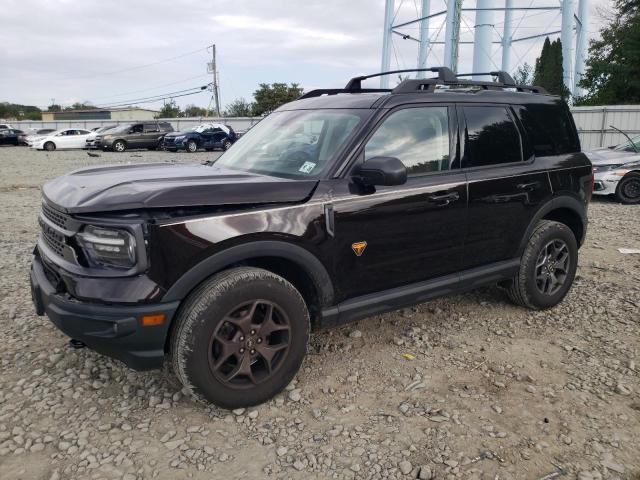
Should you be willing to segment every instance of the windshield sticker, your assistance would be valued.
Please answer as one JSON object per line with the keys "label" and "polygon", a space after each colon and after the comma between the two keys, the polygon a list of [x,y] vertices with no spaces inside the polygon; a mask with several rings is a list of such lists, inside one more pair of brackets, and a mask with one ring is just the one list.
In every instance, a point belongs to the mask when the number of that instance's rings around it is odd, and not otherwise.
{"label": "windshield sticker", "polygon": [[315,168],[316,164],[316,163],[305,161],[305,162],[299,169],[300,172],[309,174]]}

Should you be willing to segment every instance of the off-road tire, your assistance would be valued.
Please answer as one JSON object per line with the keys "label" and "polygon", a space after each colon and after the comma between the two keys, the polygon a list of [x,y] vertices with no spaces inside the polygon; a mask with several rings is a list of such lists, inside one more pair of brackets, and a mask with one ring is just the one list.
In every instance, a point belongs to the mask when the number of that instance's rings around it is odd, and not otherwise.
{"label": "off-road tire", "polygon": [[[636,204],[640,203],[640,173],[634,172],[630,172],[625,175],[618,183],[615,194],[616,199],[623,204]],[[633,191],[633,194],[628,194]]]}
{"label": "off-road tire", "polygon": [[[547,220],[541,220],[536,226],[523,253],[518,273],[514,277],[507,289],[507,293],[511,301],[517,305],[536,310],[548,309],[558,304],[566,295],[570,289],[576,273],[578,254],[578,248],[576,239],[571,229],[563,223]],[[567,272],[562,285],[554,294],[546,294],[541,292],[536,285],[536,263],[544,247],[554,240],[558,240],[566,245],[569,255]]]}
{"label": "off-road tire", "polygon": [[115,152],[121,153],[125,152],[127,148],[127,143],[123,140],[117,140],[113,143],[112,150]]}
{"label": "off-road tire", "polygon": [[193,153],[197,152],[198,148],[198,147],[197,143],[193,140],[189,140],[186,145],[185,150],[189,153]]}
{"label": "off-road tire", "polygon": [[[240,267],[224,271],[213,276],[204,282],[190,294],[177,314],[170,341],[170,360],[176,375],[192,396],[203,402],[211,402],[221,407],[230,409],[250,406],[265,402],[284,389],[291,381],[299,369],[306,353],[310,326],[309,313],[303,298],[293,285],[283,278],[266,270],[248,267]],[[259,383],[239,388],[221,380],[215,375],[210,365],[211,338],[224,322],[224,318],[238,305],[258,299],[273,302],[286,313],[289,322],[288,349],[273,372],[269,374]]]}
{"label": "off-road tire", "polygon": [[54,142],[49,141],[44,144],[43,149],[50,152],[56,150],[56,146]]}

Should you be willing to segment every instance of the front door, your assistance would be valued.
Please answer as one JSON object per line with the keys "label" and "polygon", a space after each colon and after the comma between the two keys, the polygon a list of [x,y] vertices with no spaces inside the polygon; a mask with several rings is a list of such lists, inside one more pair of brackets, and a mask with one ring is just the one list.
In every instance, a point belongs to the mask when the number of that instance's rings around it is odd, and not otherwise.
{"label": "front door", "polygon": [[469,205],[464,260],[464,269],[481,266],[515,257],[527,228],[538,208],[550,198],[552,194],[547,174],[543,166],[536,168],[532,150],[511,108],[500,105],[465,105],[459,107],[460,128],[462,141],[462,168],[466,171],[469,184]]}
{"label": "front door", "polygon": [[408,181],[405,185],[390,187],[377,187],[375,192],[365,194],[346,179],[336,186],[333,206],[336,253],[333,266],[338,280],[337,293],[340,300],[456,273],[461,267],[467,200],[465,175],[456,168],[457,148],[457,125],[455,121],[455,110],[446,106],[428,106],[399,109],[389,113],[363,146],[360,161],[380,156],[396,157],[404,163],[408,171]]}

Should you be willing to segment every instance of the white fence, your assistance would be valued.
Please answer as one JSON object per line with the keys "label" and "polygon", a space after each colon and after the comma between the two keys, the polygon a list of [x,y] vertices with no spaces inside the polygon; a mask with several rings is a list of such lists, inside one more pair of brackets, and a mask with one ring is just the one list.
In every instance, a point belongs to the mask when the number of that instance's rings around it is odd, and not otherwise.
{"label": "white fence", "polygon": [[579,134],[583,151],[601,147],[605,147],[618,144],[626,140],[624,136],[611,127],[612,126],[624,131],[630,136],[640,135],[640,105],[621,105],[617,106],[573,107],[571,109]]}
{"label": "white fence", "polygon": [[[624,131],[631,136],[640,134],[640,105],[622,105],[620,106],[577,107],[571,108],[580,137],[582,149],[586,150],[618,144],[625,140],[624,136],[610,127],[611,125]],[[26,129],[53,128],[57,129],[66,128],[78,128],[91,129],[100,126],[127,123],[131,123],[131,120],[91,120],[65,121],[60,120],[51,122],[31,121],[10,122],[17,128]],[[206,122],[219,122],[231,125],[236,130],[245,130],[257,123],[261,118],[256,117],[207,118],[205,117],[193,117],[189,118],[167,118],[159,120],[170,122],[175,130],[179,131]]]}
{"label": "white fence", "polygon": [[[106,125],[128,124],[134,122],[131,120],[59,120],[47,122],[48,121],[28,121],[30,120],[8,122],[15,128],[24,130],[32,128],[37,129],[52,128],[56,129],[73,128],[81,128],[90,130],[94,128]],[[166,118],[158,119],[158,121],[166,121],[170,122],[175,130],[178,131],[204,123],[223,123],[229,125],[235,130],[245,130],[249,128],[259,121],[262,117],[227,117],[223,118],[203,117],[190,117],[188,118]]]}

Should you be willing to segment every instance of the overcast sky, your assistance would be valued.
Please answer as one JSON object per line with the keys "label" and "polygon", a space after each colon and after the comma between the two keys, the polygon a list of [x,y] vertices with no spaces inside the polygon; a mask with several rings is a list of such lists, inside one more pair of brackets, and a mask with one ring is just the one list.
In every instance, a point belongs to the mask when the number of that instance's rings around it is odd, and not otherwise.
{"label": "overcast sky", "polygon": [[[105,105],[183,90],[205,84],[212,78],[205,71],[211,55],[205,46],[215,43],[217,47],[222,106],[241,96],[249,100],[259,83],[296,82],[306,89],[342,86],[350,76],[380,71],[384,0],[217,0],[213,1],[197,0],[3,0],[0,12],[0,100],[44,107],[53,101],[65,105],[78,101],[87,101],[97,105]],[[515,38],[560,29],[559,12],[544,13],[536,12],[522,19],[523,13],[514,14]],[[395,36],[391,68],[410,68],[416,65],[417,43]],[[519,42],[512,57],[513,68],[523,61],[534,62],[542,45],[541,41]],[[395,0],[397,10],[396,24],[416,18],[421,0]],[[610,7],[611,0],[592,0],[588,34],[595,37],[604,21],[597,10]],[[461,39],[473,39],[474,12],[464,12],[461,24]],[[472,45],[461,45],[459,71],[471,71]],[[175,99],[181,105],[192,103],[206,107],[210,94],[205,93]],[[558,5],[560,0],[513,0],[516,6]],[[434,46],[429,57],[429,66],[442,64],[442,46]],[[443,39],[442,18],[431,22],[430,37]],[[494,39],[499,41],[503,26],[503,13],[496,13]],[[444,0],[431,0],[432,12],[444,10]],[[419,36],[416,24],[402,29],[404,33]],[[497,45],[492,56],[496,66],[500,66],[500,53]],[[464,7],[474,7],[475,0],[465,0]],[[162,102],[143,106],[157,109]],[[503,0],[494,0],[497,6],[504,5]]]}

